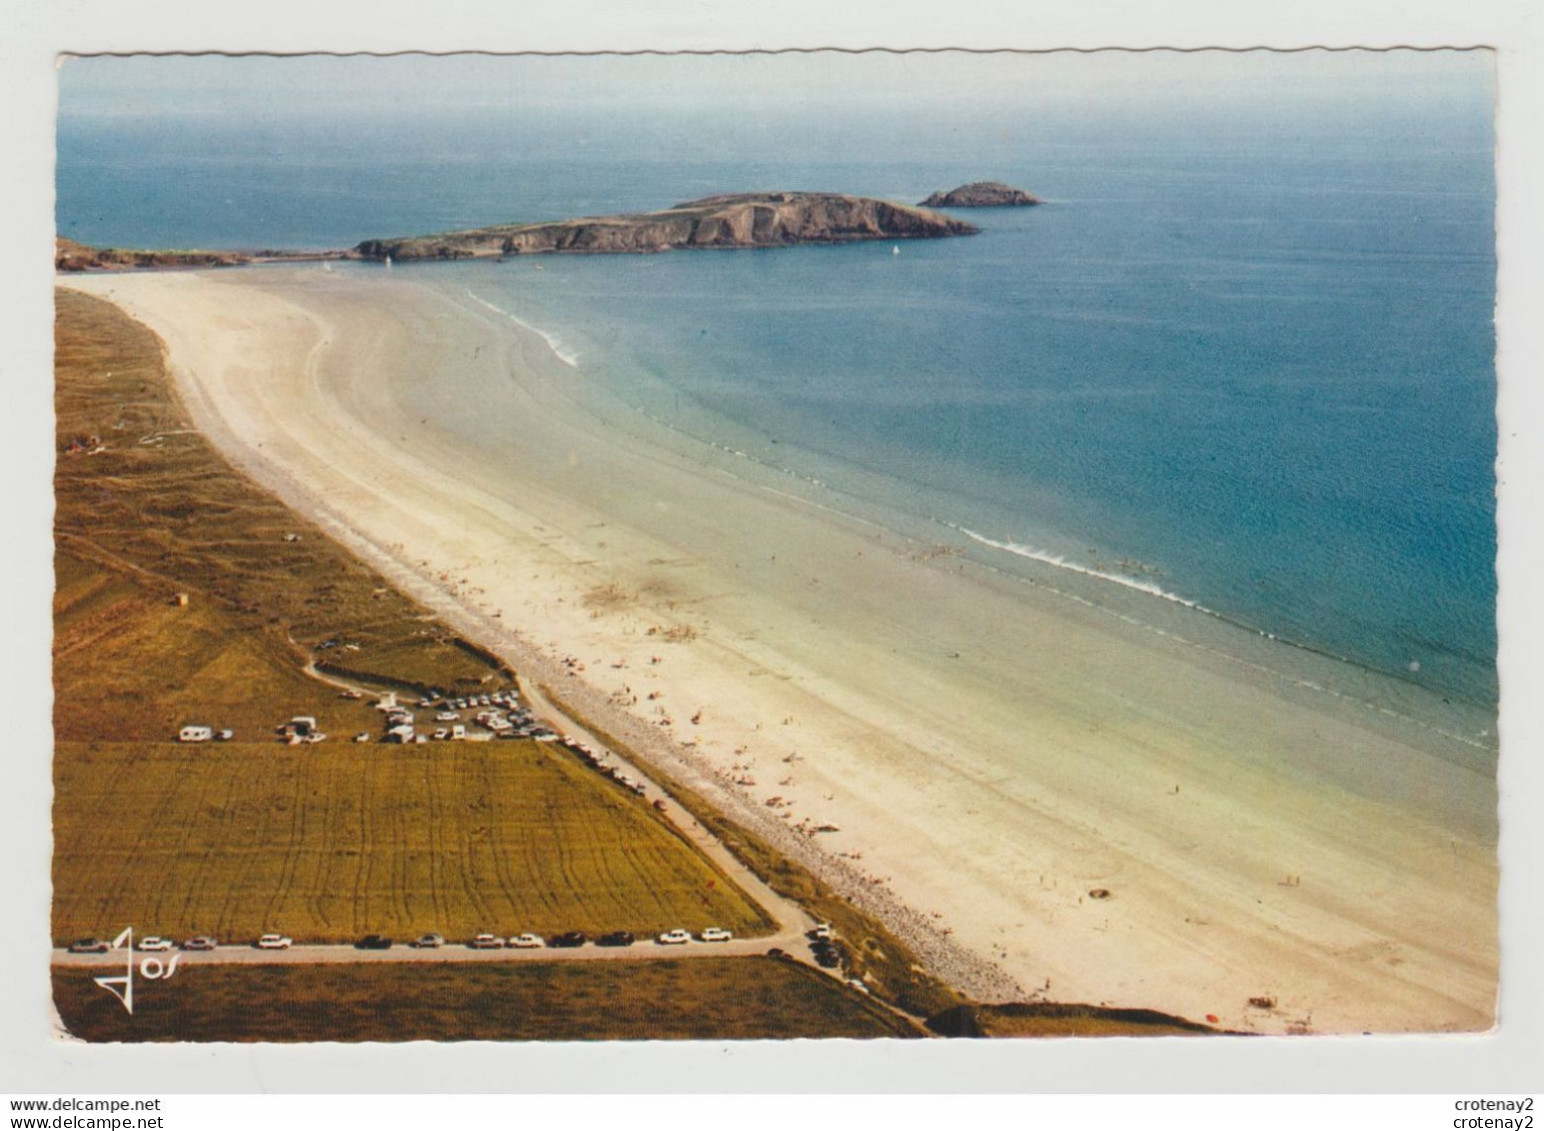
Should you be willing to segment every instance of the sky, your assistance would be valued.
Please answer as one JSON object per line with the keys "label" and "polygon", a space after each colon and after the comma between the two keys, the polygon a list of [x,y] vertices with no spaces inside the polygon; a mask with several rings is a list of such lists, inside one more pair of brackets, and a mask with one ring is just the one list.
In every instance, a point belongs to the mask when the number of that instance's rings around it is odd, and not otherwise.
{"label": "sky", "polygon": [[883,103],[898,96],[923,94],[965,107],[1029,98],[1053,111],[1097,102],[1131,107],[1248,104],[1310,100],[1348,109],[1367,90],[1401,84],[1414,104],[1431,105],[1491,98],[1495,61],[1490,51],[1180,52],[851,54],[830,52],[769,55],[599,57],[567,56],[152,56],[60,58],[61,117],[196,116],[220,109],[282,115],[397,110],[523,106],[580,109],[626,103],[673,109],[818,105],[829,98]]}

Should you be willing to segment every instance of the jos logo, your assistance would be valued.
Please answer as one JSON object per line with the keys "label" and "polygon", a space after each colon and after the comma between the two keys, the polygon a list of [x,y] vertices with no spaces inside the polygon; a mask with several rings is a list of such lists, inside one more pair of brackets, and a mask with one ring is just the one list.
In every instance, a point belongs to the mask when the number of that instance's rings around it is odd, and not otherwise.
{"label": "jos logo", "polygon": [[[98,977],[94,979],[97,985],[111,993],[121,1001],[129,1014],[133,1014],[135,968],[133,946],[133,926],[125,929],[113,942],[113,950],[125,949],[125,971],[122,976]],[[175,953],[165,962],[156,957],[147,956],[141,959],[138,974],[144,979],[153,981],[171,978],[175,973],[181,957],[181,953]]]}

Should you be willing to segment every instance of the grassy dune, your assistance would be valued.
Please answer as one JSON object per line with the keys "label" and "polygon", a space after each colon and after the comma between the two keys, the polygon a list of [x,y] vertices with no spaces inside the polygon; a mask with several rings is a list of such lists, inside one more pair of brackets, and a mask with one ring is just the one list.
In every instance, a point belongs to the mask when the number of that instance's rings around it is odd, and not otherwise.
{"label": "grassy dune", "polygon": [[[318,645],[332,639],[345,646],[315,653],[350,668],[386,673],[402,681],[465,690],[509,682],[509,673],[465,647],[451,632],[322,533],[234,471],[189,424],[168,388],[157,338],[108,303],[75,292],[58,290],[56,330],[56,472],[55,729],[61,740],[165,741],[183,721],[231,726],[241,739],[268,735],[276,723],[309,706],[332,735],[376,722],[367,706],[341,704],[334,691],[300,672]],[[69,450],[99,440],[95,455]],[[178,593],[188,596],[186,608],[172,604]]]}
{"label": "grassy dune", "polygon": [[[237,474],[184,421],[166,383],[155,337],[104,302],[64,290],[58,294],[56,389],[60,457],[56,475],[54,938],[114,934],[126,926],[178,936],[202,932],[233,940],[279,929],[299,939],[346,940],[367,933],[660,929],[716,923],[745,934],[765,925],[758,909],[642,802],[552,748],[520,742],[393,747],[346,742],[357,731],[380,732],[379,714],[365,701],[348,700],[302,670],[313,655],[404,684],[466,689],[510,684],[513,675],[468,646],[347,553]],[[275,725],[297,714],[316,715],[330,742],[288,748],[274,738]],[[170,740],[186,722],[231,728],[235,742],[186,746]]]}
{"label": "grassy dune", "polygon": [[183,965],[172,981],[137,985],[133,1016],[92,981],[92,970],[56,967],[53,972],[55,999],[66,1026],[77,1036],[93,1041],[330,1041],[656,1039],[770,1039],[820,1035],[851,1038],[918,1035],[918,1030],[859,994],[842,989],[809,969],[768,958],[633,962],[482,964],[388,968],[380,965],[257,967]]}

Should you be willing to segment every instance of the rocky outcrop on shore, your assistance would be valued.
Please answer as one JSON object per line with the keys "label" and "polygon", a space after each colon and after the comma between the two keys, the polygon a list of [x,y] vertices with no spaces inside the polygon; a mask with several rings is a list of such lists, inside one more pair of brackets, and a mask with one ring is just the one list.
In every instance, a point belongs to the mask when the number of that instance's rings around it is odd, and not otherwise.
{"label": "rocky outcrop on shore", "polygon": [[948,191],[935,192],[920,204],[926,208],[963,208],[1036,205],[1040,203],[1039,199],[1024,190],[995,181],[981,181],[963,185]]}
{"label": "rocky outcrop on shore", "polygon": [[529,224],[496,226],[429,236],[365,240],[351,254],[373,260],[455,259],[541,253],[650,253],[682,248],[750,248],[876,240],[931,238],[975,234],[976,227],[928,210],[865,197],[815,192],[771,192],[718,195],[684,203],[662,211]]}
{"label": "rocky outcrop on shore", "polygon": [[209,267],[232,266],[252,262],[254,257],[246,253],[218,251],[127,250],[112,248],[96,248],[62,237],[56,240],[56,271],[70,271],[129,269],[159,267]]}
{"label": "rocky outcrop on shore", "polygon": [[312,261],[343,258],[345,253],[334,251],[256,250],[258,251],[138,249],[97,248],[63,237],[57,237],[55,271],[68,272],[103,271],[166,268],[211,268],[286,261]]}

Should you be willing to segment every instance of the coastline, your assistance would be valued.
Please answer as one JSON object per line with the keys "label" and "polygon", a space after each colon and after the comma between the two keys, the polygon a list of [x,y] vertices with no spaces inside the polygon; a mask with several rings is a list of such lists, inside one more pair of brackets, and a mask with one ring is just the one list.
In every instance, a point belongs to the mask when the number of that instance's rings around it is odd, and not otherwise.
{"label": "coastline", "polygon": [[[856,895],[938,931],[935,961],[965,950],[957,975],[969,992],[1029,995],[1153,1008],[1262,1032],[1482,1030],[1492,1023],[1496,973],[1494,780],[1456,759],[1445,738],[1276,681],[1067,597],[1007,583],[964,561],[930,558],[906,538],[756,487],[674,452],[643,448],[579,410],[562,386],[579,378],[539,337],[496,323],[416,282],[265,271],[75,278],[62,282],[114,300],[161,335],[194,422],[242,468],[425,595],[568,702],[673,769],[691,771],[715,799],[854,883]],[[451,360],[514,381],[492,401],[459,399],[433,376]],[[840,830],[803,836],[787,828],[802,821]],[[1256,994],[1279,999],[1273,1012],[1246,1007]]]}

